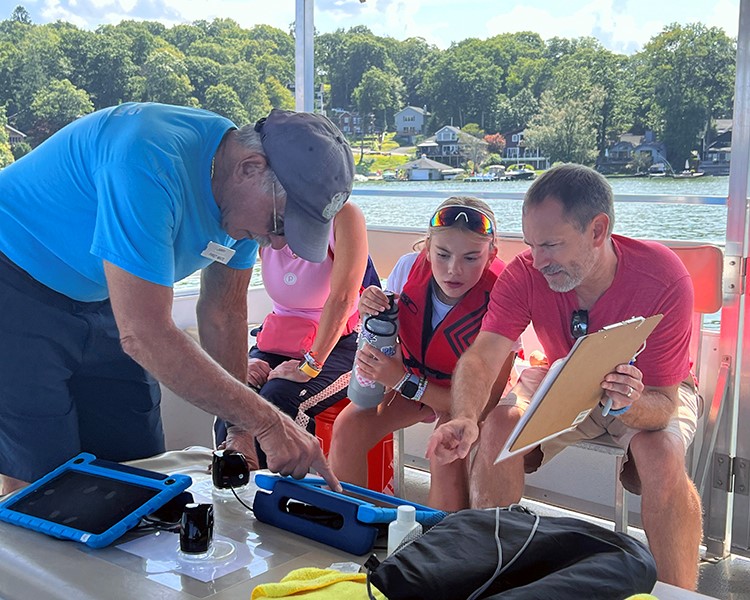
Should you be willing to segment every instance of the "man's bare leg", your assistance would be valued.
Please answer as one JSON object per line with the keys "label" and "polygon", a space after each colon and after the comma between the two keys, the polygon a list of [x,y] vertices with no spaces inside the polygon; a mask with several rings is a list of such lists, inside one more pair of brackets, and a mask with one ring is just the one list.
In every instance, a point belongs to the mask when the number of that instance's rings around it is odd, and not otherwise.
{"label": "man's bare leg", "polygon": [[634,436],[630,446],[642,485],[642,497],[641,516],[651,551],[656,561],[658,577],[660,581],[691,590],[696,590],[698,574],[699,548],[702,537],[702,519],[700,498],[694,485],[685,471],[683,445],[681,440],[665,432],[644,432]]}
{"label": "man's bare leg", "polygon": [[0,475],[0,496],[8,494],[26,485],[28,483],[5,475]]}
{"label": "man's bare leg", "polygon": [[509,505],[520,501],[524,487],[524,463],[523,456],[514,456],[495,465],[494,460],[522,414],[518,408],[511,406],[497,406],[487,417],[482,425],[478,447],[471,467],[470,484],[470,500],[472,508],[484,508]]}

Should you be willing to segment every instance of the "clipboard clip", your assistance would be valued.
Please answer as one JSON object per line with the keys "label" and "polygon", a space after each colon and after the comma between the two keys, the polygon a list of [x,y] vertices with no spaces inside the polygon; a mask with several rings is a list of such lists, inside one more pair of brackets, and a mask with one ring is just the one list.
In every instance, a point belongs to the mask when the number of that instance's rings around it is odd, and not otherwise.
{"label": "clipboard clip", "polygon": [[[604,331],[617,328],[623,325],[627,325],[633,323],[638,323],[639,327],[646,319],[641,316],[633,317],[629,319],[619,322],[604,326],[602,328]],[[639,354],[641,350],[639,350],[635,356]]]}

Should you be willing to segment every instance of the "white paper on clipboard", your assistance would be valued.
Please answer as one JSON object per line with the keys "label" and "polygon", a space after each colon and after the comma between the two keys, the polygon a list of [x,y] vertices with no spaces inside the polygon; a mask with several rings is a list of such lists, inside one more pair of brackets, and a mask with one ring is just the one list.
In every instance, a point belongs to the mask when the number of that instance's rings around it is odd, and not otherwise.
{"label": "white paper on clipboard", "polygon": [[601,382],[606,374],[612,371],[617,365],[629,362],[664,316],[659,314],[647,318],[636,317],[608,326],[597,332],[578,339],[566,356],[553,364],[533,395],[528,407],[514,428],[497,457],[495,463],[514,455],[523,452],[576,427],[598,404],[602,395]]}

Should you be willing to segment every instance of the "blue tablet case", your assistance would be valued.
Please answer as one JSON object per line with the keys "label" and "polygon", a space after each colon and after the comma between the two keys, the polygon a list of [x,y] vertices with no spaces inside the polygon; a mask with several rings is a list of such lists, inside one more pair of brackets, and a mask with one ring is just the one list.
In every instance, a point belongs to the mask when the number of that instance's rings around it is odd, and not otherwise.
{"label": "blue tablet case", "polygon": [[89,453],[81,453],[42,478],[0,503],[0,520],[59,538],[73,540],[94,548],[107,546],[139,523],[141,518],[155,511],[191,485],[192,479],[185,475],[167,475],[99,459]]}
{"label": "blue tablet case", "polygon": [[425,506],[342,482],[343,494],[328,490],[323,479],[310,477],[300,480],[260,473],[255,475],[255,483],[260,489],[255,495],[253,509],[256,518],[261,521],[357,555],[365,554],[372,549],[378,534],[378,525],[386,524],[396,519],[397,507],[406,504],[416,507],[416,520],[430,527],[443,519],[446,513]]}

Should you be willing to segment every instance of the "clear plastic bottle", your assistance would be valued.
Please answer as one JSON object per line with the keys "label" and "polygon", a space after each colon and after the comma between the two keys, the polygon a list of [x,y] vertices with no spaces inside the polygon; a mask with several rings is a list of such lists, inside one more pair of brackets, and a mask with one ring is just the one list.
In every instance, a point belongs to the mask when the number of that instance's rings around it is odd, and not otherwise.
{"label": "clear plastic bottle", "polygon": [[397,511],[397,518],[389,524],[387,546],[387,554],[391,555],[408,536],[417,536],[422,533],[422,527],[420,523],[416,522],[416,510],[414,506],[408,505],[399,505]]}
{"label": "clear plastic bottle", "polygon": [[[395,352],[398,329],[398,308],[393,293],[385,293],[389,300],[389,308],[376,315],[368,315],[363,321],[362,328],[358,337],[358,350],[367,344],[382,351],[384,354],[392,356]],[[361,408],[372,408],[377,406],[384,398],[385,389],[383,385],[362,376],[355,365],[353,369],[347,395],[352,403]]]}

